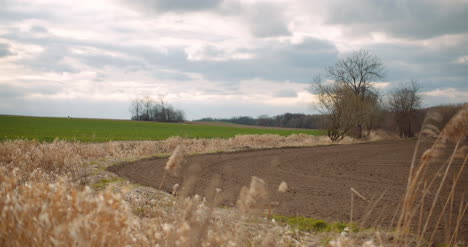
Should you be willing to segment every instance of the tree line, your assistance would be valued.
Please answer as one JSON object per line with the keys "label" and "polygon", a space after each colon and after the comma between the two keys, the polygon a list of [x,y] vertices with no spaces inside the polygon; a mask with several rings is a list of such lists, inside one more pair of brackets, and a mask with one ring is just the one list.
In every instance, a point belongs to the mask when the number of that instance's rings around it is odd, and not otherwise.
{"label": "tree line", "polygon": [[195,121],[217,121],[233,123],[238,124],[260,126],[274,127],[297,128],[317,129],[322,127],[320,124],[321,115],[311,115],[296,113],[286,113],[280,115],[272,116],[262,115],[257,118],[247,116],[243,116],[228,118],[203,118]]}
{"label": "tree line", "polygon": [[[422,99],[421,89],[417,81],[413,80],[401,85],[386,95],[382,94],[375,86],[375,82],[381,81],[385,76],[385,66],[378,57],[365,50],[359,50],[327,67],[322,75],[318,75],[314,80],[313,90],[318,99],[318,106],[320,114],[311,115],[292,113],[287,113],[271,117],[264,115],[257,118],[245,116],[219,119],[213,118],[204,118],[196,121],[220,121],[248,125],[295,128],[326,129],[329,137],[333,141],[339,141],[347,135],[360,139],[370,135],[373,130],[380,129],[398,133],[403,138],[413,137],[420,129],[427,109],[421,109]],[[184,112],[173,107],[162,100],[154,101],[149,95],[132,101],[130,108],[133,120],[172,122],[180,122],[185,120]],[[438,107],[444,117],[444,121],[449,119],[462,105]]]}
{"label": "tree line", "polygon": [[[320,110],[323,115],[322,123],[332,141],[339,141],[346,135],[351,135],[359,139],[371,133],[375,128],[396,131],[403,138],[411,138],[420,130],[424,116],[428,109],[421,109],[422,99],[421,89],[418,83],[413,80],[405,83],[396,88],[387,95],[382,95],[374,86],[374,82],[384,79],[385,73],[384,66],[378,57],[365,50],[361,50],[341,59],[334,64],[327,67],[323,76],[317,76],[314,85],[314,89],[319,101]],[[438,107],[446,122],[461,106],[460,105]]]}
{"label": "tree line", "polygon": [[149,96],[145,96],[143,97],[137,98],[132,101],[130,106],[131,118],[133,120],[149,121],[168,122],[181,122],[185,120],[185,113],[181,110],[174,108],[172,105],[165,103],[163,99],[160,99],[159,102],[154,100]]}

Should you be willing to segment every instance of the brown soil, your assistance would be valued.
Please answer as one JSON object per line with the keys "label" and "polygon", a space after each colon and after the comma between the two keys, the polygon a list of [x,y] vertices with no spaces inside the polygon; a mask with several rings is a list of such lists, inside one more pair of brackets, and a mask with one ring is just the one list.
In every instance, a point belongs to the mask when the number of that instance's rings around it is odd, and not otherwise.
{"label": "brown soil", "polygon": [[[381,141],[370,143],[293,148],[289,148],[210,154],[189,156],[180,178],[167,176],[162,189],[171,193],[174,183],[182,184],[195,177],[194,184],[190,186],[190,193],[206,195],[209,189],[222,188],[223,205],[234,206],[241,187],[250,183],[251,175],[263,178],[268,186],[271,201],[276,201],[280,203],[273,213],[292,216],[298,215],[334,221],[350,221],[351,195],[350,188],[356,189],[361,195],[373,201],[385,191],[383,198],[373,211],[368,223],[372,225],[389,225],[403,194],[406,185],[409,167],[416,141]],[[139,184],[156,188],[160,185],[166,158],[155,158],[117,165],[109,169],[114,172]],[[354,220],[362,220],[371,203],[354,196]],[[468,187],[468,174],[466,168],[458,187],[462,190]],[[288,192],[284,193],[277,192],[278,185],[285,180],[289,186]],[[468,223],[466,219],[463,224],[466,230]]]}

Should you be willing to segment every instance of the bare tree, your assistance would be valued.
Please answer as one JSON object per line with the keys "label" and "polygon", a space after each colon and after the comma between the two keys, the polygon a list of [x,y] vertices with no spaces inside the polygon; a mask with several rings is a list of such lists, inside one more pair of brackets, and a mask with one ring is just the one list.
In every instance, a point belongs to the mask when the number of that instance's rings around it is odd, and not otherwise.
{"label": "bare tree", "polygon": [[382,110],[381,101],[381,96],[376,92],[371,92],[373,93],[368,93],[364,98],[364,100],[361,99],[359,102],[362,106],[362,109],[360,109],[362,112],[361,117],[362,115],[361,121],[362,125],[365,129],[367,133],[366,134],[368,137],[374,128],[378,121],[381,115]]}
{"label": "bare tree", "polygon": [[136,120],[140,120],[141,115],[143,111],[143,100],[140,98],[135,98],[131,103],[130,107],[130,111],[132,115],[132,119]]}
{"label": "bare tree", "polygon": [[340,59],[336,64],[327,67],[327,76],[331,79],[348,87],[357,95],[364,97],[372,86],[372,82],[384,78],[384,68],[383,64],[377,56],[373,55],[368,50],[360,50],[353,53],[348,57]]}
{"label": "bare tree", "polygon": [[[355,96],[358,96],[361,101],[359,105],[365,106],[364,101],[368,101],[370,97],[374,97],[375,91],[372,86],[372,83],[384,77],[384,68],[383,64],[378,57],[365,50],[360,50],[353,53],[349,56],[341,59],[333,65],[326,68],[326,76],[330,79],[346,88],[351,89]],[[362,138],[362,128],[363,122],[357,122],[358,132],[358,138]],[[363,113],[362,109],[357,109],[359,113]],[[369,117],[366,117],[362,120],[369,119]]]}
{"label": "bare tree", "polygon": [[176,109],[170,105],[167,104],[161,99],[160,103],[156,103],[150,96],[144,96],[146,97],[136,99],[131,103],[130,110],[133,120],[155,121],[166,122],[179,122],[184,121],[185,115],[183,111]]}
{"label": "bare tree", "polygon": [[352,90],[340,84],[335,83],[330,85],[316,84],[315,90],[318,96],[320,106],[320,110],[324,113],[324,125],[326,126],[328,135],[331,140],[335,142],[342,140],[347,132],[353,128],[359,120],[359,115],[357,114],[357,106],[361,100],[356,96]]}
{"label": "bare tree", "polygon": [[143,104],[144,115],[145,115],[143,120],[150,120],[152,119],[151,112],[152,107],[154,103],[153,99],[149,96],[144,96],[142,100]]}
{"label": "bare tree", "polygon": [[422,98],[419,92],[420,88],[416,81],[411,81],[408,86],[403,86],[395,90],[390,94],[388,102],[388,106],[390,111],[394,113],[394,118],[398,126],[400,134],[400,137],[414,137],[413,128],[413,122],[416,116],[417,110],[421,106]]}

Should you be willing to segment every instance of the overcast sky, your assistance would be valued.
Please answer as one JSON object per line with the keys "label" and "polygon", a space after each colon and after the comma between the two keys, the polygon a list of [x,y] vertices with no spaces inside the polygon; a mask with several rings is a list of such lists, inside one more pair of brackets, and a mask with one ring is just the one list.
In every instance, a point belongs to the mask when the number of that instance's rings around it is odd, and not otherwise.
{"label": "overcast sky", "polygon": [[386,77],[374,85],[384,92],[413,79],[418,80],[423,88],[425,106],[446,103],[468,102],[468,0],[355,0],[351,1],[237,0],[84,0],[77,1],[51,0],[0,0],[0,114],[8,114],[113,118],[129,118],[129,102],[136,97],[149,95],[155,98],[162,97],[168,102],[185,111],[188,118],[272,115],[288,112],[315,113],[314,96],[309,89],[315,75],[324,71],[324,67],[356,50],[365,49],[378,56],[385,65]]}

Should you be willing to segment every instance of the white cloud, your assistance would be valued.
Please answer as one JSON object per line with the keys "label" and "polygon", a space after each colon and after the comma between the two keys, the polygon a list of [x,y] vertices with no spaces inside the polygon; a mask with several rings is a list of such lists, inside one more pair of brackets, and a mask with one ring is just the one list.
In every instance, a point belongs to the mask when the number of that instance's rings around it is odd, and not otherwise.
{"label": "white cloud", "polygon": [[428,106],[442,104],[451,104],[464,103],[468,103],[468,90],[461,90],[453,88],[448,88],[444,89],[437,89],[425,92],[422,93],[426,104],[424,105]]}
{"label": "white cloud", "polygon": [[466,101],[468,101],[468,91],[463,91],[452,88],[448,88],[444,89],[436,89],[431,91],[425,92],[424,91],[424,95],[431,96],[441,96],[450,98],[454,98],[454,99],[458,98],[463,99]]}
{"label": "white cloud", "polygon": [[391,82],[373,82],[372,84],[375,88],[380,89],[384,89],[388,88],[391,84]]}
{"label": "white cloud", "polygon": [[[340,56],[357,49],[368,48],[386,58],[383,62],[388,66],[390,77],[421,78],[431,87],[426,89],[441,88],[426,93],[427,102],[435,102],[439,99],[454,101],[466,101],[466,64],[468,60],[468,34],[458,27],[446,33],[438,26],[414,36],[398,32],[381,19],[367,32],[350,33],[357,23],[351,23],[330,22],[328,14],[338,10],[330,7],[341,2],[335,1],[266,0],[228,0],[224,1],[206,0],[202,4],[189,1],[165,1],[147,6],[143,1],[128,5],[127,1],[85,0],[78,2],[54,0],[5,0],[0,11],[0,44],[4,55],[0,57],[0,85],[17,100],[22,99],[32,107],[15,108],[19,114],[30,111],[37,101],[44,107],[50,99],[50,109],[54,109],[53,102],[100,102],[108,107],[114,101],[119,107],[136,96],[149,95],[156,97],[163,95],[169,102],[187,107],[187,113],[192,116],[224,114],[237,115],[243,111],[248,115],[281,113],[285,111],[314,112],[310,107],[316,100],[309,90],[313,77]],[[384,82],[376,82],[375,86],[380,89],[390,88],[396,79],[387,77]],[[359,5],[367,3],[365,11],[377,8],[376,2],[358,1]],[[3,99],[0,103],[0,111],[16,101]],[[124,117],[128,112],[126,107],[112,112]],[[450,6],[440,11],[443,17],[454,9]],[[51,114],[51,110],[37,110]],[[384,18],[392,18],[391,13]],[[219,110],[222,105],[226,110]]]}

